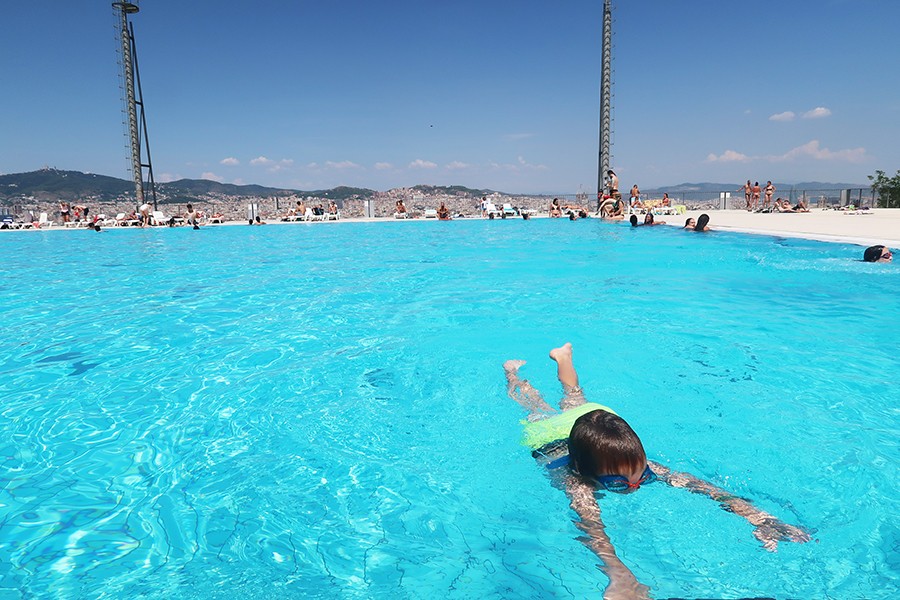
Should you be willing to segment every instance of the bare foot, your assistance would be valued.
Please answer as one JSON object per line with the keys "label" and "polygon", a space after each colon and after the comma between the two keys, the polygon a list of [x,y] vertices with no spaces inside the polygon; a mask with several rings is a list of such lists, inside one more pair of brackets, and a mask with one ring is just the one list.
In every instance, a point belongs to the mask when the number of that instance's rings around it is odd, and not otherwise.
{"label": "bare foot", "polygon": [[527,363],[523,360],[508,360],[503,365],[504,370],[508,384],[510,393],[511,393],[513,389],[519,385],[520,381],[518,375],[518,369]]}
{"label": "bare foot", "polygon": [[512,373],[516,373],[520,367],[526,364],[526,360],[507,360],[503,365],[504,370],[507,374]]}
{"label": "bare foot", "polygon": [[550,358],[557,362],[561,359],[567,359],[571,361],[572,353],[572,344],[567,342],[562,346],[558,348],[552,349],[549,354]]}

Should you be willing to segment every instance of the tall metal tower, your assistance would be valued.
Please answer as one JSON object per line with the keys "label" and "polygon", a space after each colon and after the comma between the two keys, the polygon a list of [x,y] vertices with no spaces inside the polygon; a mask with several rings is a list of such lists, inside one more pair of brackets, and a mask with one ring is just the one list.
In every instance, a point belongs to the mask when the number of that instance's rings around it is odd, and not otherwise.
{"label": "tall metal tower", "polygon": [[597,191],[599,202],[604,186],[604,178],[610,166],[611,114],[611,95],[612,81],[611,64],[612,20],[611,0],[604,0],[603,15],[602,50],[602,63],[600,108],[598,179]]}
{"label": "tall metal tower", "polygon": [[[117,38],[121,47],[125,97],[125,110],[127,117],[131,156],[131,169],[135,186],[136,201],[138,205],[145,203],[144,168],[148,170],[148,185],[154,209],[157,209],[157,203],[145,113],[140,80],[133,27],[127,15],[135,14],[140,10],[136,3],[120,1],[111,4],[117,15]],[[146,149],[146,164],[141,159],[142,147]]]}

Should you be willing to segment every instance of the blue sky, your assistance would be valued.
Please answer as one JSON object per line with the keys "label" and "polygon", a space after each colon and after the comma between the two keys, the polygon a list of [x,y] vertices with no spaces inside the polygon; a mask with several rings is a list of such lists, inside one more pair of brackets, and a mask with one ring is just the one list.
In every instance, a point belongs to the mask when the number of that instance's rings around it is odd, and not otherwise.
{"label": "blue sky", "polygon": [[[350,185],[382,190],[421,183],[493,188],[505,191],[571,193],[596,186],[602,0],[569,0],[558,3],[523,0],[383,1],[273,1],[143,0],[134,21],[155,175],[161,182],[185,177],[303,189]],[[612,164],[624,184],[648,188],[685,182],[818,181],[861,183],[878,168],[893,174],[900,166],[899,2],[895,0],[851,0],[723,2],[719,0],[619,0],[614,3],[614,127]],[[129,178],[111,2],[103,0],[5,0],[0,15],[0,173],[22,172],[50,166]]]}

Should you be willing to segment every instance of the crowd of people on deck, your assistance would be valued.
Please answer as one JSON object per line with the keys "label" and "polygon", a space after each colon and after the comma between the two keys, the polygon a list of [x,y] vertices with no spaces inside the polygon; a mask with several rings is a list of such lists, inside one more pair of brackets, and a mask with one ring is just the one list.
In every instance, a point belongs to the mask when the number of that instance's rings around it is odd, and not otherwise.
{"label": "crowd of people on deck", "polygon": [[[748,179],[744,185],[740,187],[737,191],[743,191],[745,199],[745,210],[749,212],[770,213],[776,212],[781,213],[785,213],[810,212],[807,204],[803,199],[799,199],[796,205],[792,206],[789,200],[778,197],[773,202],[772,198],[777,188],[769,179],[765,186],[761,187],[758,181],[753,183]],[[759,202],[762,195],[762,203]]]}
{"label": "crowd of people on deck", "polygon": [[[315,220],[323,220],[326,216],[330,219],[338,219],[340,215],[336,201],[330,201],[327,208],[321,203],[314,205],[307,206],[302,200],[297,200],[295,206],[290,208],[281,218],[282,221],[289,221],[304,220],[308,221]],[[249,224],[262,224],[252,222]],[[255,221],[251,217],[250,221]]]}

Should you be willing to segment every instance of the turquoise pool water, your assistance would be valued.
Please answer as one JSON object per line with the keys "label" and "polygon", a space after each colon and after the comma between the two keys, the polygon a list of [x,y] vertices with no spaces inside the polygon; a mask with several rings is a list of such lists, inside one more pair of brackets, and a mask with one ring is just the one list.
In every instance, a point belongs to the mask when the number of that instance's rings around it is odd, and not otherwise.
{"label": "turquoise pool water", "polygon": [[747,523],[705,498],[655,483],[632,495],[600,497],[605,524],[619,555],[655,597],[887,598],[895,596],[899,581],[897,319],[900,314],[900,265],[862,264],[857,246],[722,233],[699,235],[662,227],[644,230],[594,221],[519,220],[306,225],[91,232],[12,232],[0,236],[5,269],[0,291],[5,323],[0,333],[0,597],[493,598],[598,597],[607,583],[594,555],[581,544],[565,495],[551,486],[520,442],[522,410],[506,396],[501,364],[510,357],[529,360],[522,373],[555,404],[560,395],[548,349],[570,340],[588,399],[611,405],[633,425],[653,459],[712,481],[785,520],[815,531],[810,544],[781,543],[777,554],[762,550]]}

